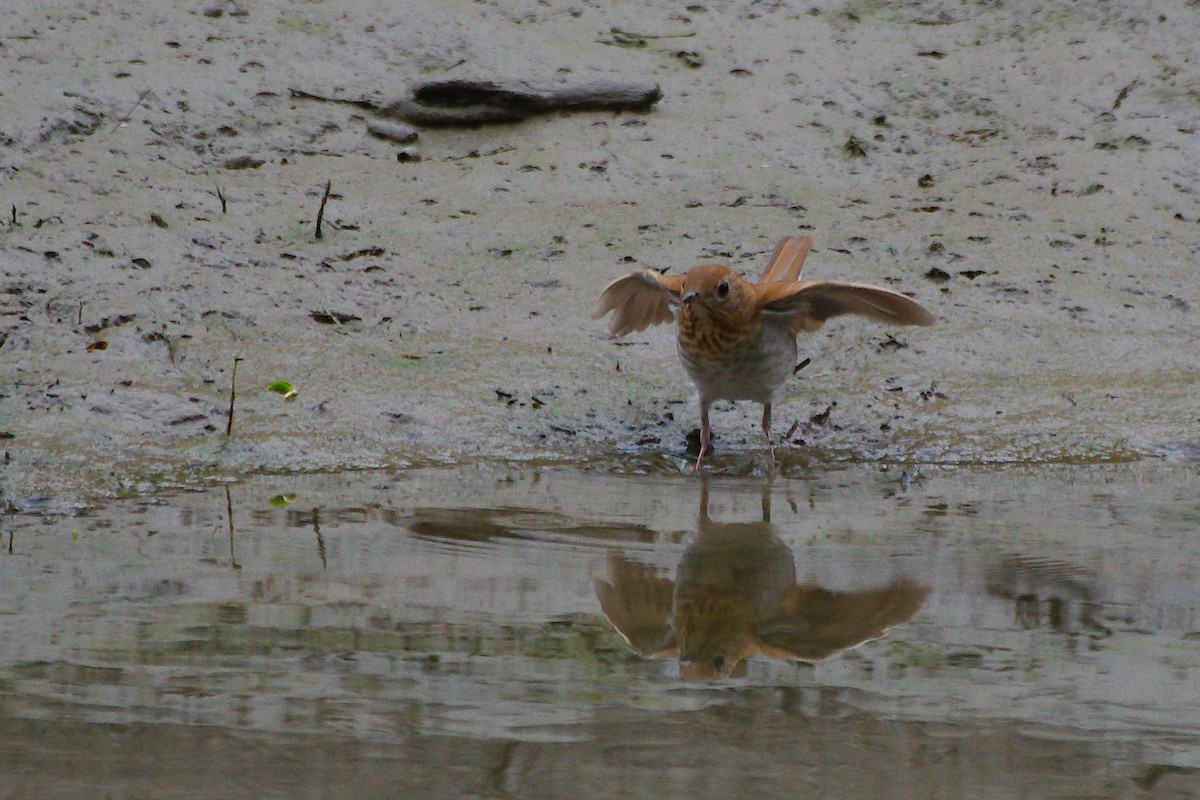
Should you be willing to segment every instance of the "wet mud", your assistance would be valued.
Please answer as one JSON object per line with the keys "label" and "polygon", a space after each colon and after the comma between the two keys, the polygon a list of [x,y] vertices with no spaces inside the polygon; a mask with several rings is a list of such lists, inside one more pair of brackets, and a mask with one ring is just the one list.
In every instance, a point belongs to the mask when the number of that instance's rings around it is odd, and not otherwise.
{"label": "wet mud", "polygon": [[[588,316],[600,287],[626,270],[719,260],[756,272],[778,236],[803,232],[816,237],[807,275],[879,283],[913,294],[939,317],[937,327],[912,333],[839,320],[800,343],[811,365],[786,385],[775,419],[795,446],[819,459],[939,463],[1109,461],[1149,457],[1196,460],[1198,358],[1194,269],[1200,233],[1194,141],[1200,113],[1188,59],[1197,56],[1194,11],[1187,3],[1022,7],[949,3],[732,3],[548,6],[535,3],[226,4],[181,8],[101,1],[10,3],[0,53],[7,83],[0,99],[0,426],[5,504],[32,508],[48,498],[64,509],[152,485],[251,472],[387,467],[493,459],[677,458],[696,424],[693,393],[664,328],[614,343]],[[423,85],[443,81],[657,83],[663,98],[646,111],[552,113],[514,124],[420,131],[416,145],[372,136],[375,110]],[[745,404],[716,411],[717,448],[762,460],[754,409]],[[234,358],[242,358],[235,436],[223,438]],[[292,402],[266,389],[281,379],[299,390]],[[323,239],[312,235],[327,180]]]}

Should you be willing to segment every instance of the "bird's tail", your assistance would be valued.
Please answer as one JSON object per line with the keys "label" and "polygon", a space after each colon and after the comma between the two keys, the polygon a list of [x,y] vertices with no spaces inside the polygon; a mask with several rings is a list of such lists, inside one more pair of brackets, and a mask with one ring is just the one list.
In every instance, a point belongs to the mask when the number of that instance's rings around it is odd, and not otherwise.
{"label": "bird's tail", "polygon": [[790,283],[798,281],[806,258],[813,244],[813,238],[805,236],[790,236],[781,238],[778,242],[763,274],[761,283],[773,283],[777,282]]}

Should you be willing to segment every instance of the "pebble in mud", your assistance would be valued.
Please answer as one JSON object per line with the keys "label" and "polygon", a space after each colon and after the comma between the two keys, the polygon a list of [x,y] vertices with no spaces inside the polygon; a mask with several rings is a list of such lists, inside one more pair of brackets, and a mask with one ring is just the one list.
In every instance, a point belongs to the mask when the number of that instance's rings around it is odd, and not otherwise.
{"label": "pebble in mud", "polygon": [[235,170],[256,169],[266,163],[265,159],[250,155],[241,155],[226,159],[223,165],[227,170]]}
{"label": "pebble in mud", "polygon": [[384,120],[372,120],[367,123],[367,130],[369,134],[377,138],[401,144],[411,144],[419,139],[419,132],[414,128],[400,123]]}

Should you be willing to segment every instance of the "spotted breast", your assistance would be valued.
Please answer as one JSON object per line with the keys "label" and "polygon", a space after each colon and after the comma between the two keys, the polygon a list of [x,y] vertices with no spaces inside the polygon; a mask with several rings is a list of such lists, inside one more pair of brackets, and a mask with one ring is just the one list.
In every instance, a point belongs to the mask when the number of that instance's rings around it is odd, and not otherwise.
{"label": "spotted breast", "polygon": [[696,308],[687,305],[680,307],[677,336],[677,351],[685,369],[699,390],[701,402],[706,404],[715,400],[748,400],[768,405],[793,369],[797,354],[796,338],[791,321],[784,318],[769,318],[759,314],[752,320],[725,319],[723,315],[698,313]]}

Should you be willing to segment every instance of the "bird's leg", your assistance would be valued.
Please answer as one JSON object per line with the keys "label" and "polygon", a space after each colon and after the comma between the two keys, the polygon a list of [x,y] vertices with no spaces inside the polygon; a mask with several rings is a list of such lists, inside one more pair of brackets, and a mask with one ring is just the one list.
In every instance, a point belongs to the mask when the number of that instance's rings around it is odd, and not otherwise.
{"label": "bird's leg", "polygon": [[775,453],[771,433],[771,415],[772,407],[770,403],[764,404],[762,423],[762,429],[764,433],[768,447],[770,460],[770,464],[773,468],[776,464]]}
{"label": "bird's leg", "polygon": [[711,428],[709,418],[709,404],[702,400],[701,403],[701,420],[700,443],[700,451],[694,469],[699,472],[705,456],[708,450],[711,439]]}

